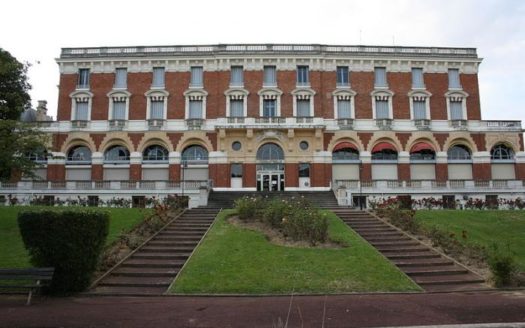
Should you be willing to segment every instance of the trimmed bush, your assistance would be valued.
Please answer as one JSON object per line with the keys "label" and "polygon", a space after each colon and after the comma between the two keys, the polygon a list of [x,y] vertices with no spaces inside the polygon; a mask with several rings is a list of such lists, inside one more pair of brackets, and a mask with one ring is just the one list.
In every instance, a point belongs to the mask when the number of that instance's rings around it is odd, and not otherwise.
{"label": "trimmed bush", "polygon": [[35,210],[18,213],[18,223],[25,246],[29,252],[32,265],[39,267],[55,267],[53,280],[48,291],[52,294],[69,294],[85,290],[89,285],[91,277],[97,266],[109,231],[109,213],[105,212],[88,210]]}

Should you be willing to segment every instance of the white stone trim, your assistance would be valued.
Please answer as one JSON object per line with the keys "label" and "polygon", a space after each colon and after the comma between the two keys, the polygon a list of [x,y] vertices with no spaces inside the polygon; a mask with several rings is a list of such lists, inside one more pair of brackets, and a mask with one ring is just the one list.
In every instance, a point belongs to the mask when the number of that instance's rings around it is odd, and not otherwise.
{"label": "white stone trim", "polygon": [[132,164],[141,164],[142,162],[142,153],[140,152],[131,152],[130,155],[130,159],[129,163]]}
{"label": "white stone trim", "polygon": [[414,104],[413,106],[414,100],[419,99],[425,98],[426,119],[431,120],[430,107],[430,98],[432,95],[431,93],[424,89],[412,89],[408,94],[409,99],[410,113],[410,119],[414,121]]}
{"label": "white stone trim", "polygon": [[243,88],[230,88],[224,92],[224,94],[226,98],[226,116],[229,117],[231,116],[230,107],[230,100],[233,98],[237,100],[243,100],[243,116],[247,118],[247,102],[249,93],[250,92]]}
{"label": "white stone trim", "polygon": [[124,99],[126,103],[125,116],[125,120],[129,120],[129,100],[131,96],[131,93],[125,90],[119,89],[114,89],[107,94],[108,99],[109,97],[108,116],[108,120],[112,120],[113,118],[113,104],[116,97],[121,98],[125,98]]}
{"label": "white stone trim", "polygon": [[394,95],[395,94],[391,91],[385,88],[385,89],[376,88],[375,90],[370,93],[372,100],[372,109],[373,119],[376,119],[376,98],[379,97],[386,99],[388,101],[389,111],[389,119],[393,119],[393,103],[392,99]]}
{"label": "white stone trim", "polygon": [[262,117],[263,115],[263,100],[266,99],[275,99],[276,101],[276,116],[281,116],[281,96],[283,93],[281,90],[275,87],[265,87],[258,91],[259,99],[259,116]]}
{"label": "white stone trim", "polygon": [[465,92],[459,89],[455,89],[457,90],[451,90],[445,93],[447,110],[447,116],[448,120],[451,120],[450,105],[450,103],[452,99],[461,100],[462,104],[462,113],[463,117],[462,118],[463,120],[467,120],[467,115],[466,100],[469,95]]}
{"label": "white stone trim", "polygon": [[185,119],[189,119],[189,104],[190,100],[202,100],[202,119],[206,119],[207,114],[207,110],[206,109],[208,92],[201,88],[191,88],[184,92],[185,102]]}
{"label": "white stone trim", "polygon": [[355,117],[355,97],[357,93],[350,88],[348,87],[342,88],[344,87],[338,87],[333,93],[332,91],[334,106],[334,119],[338,119],[338,101],[342,96],[343,100],[350,100],[350,104],[351,108],[350,118],[354,119]]}
{"label": "white stone trim", "polygon": [[164,108],[163,109],[163,119],[166,120],[167,118],[167,106],[169,94],[166,90],[160,89],[151,89],[145,93],[145,95],[147,99],[147,105],[146,120],[151,119],[150,113],[151,109],[151,103],[152,99],[158,99],[158,100],[162,99]]}
{"label": "white stone trim", "polygon": [[308,99],[310,101],[309,116],[313,118],[315,111],[314,105],[316,92],[308,86],[309,87],[299,87],[293,90],[291,93],[293,97],[293,117],[297,117],[297,100],[304,100]]}

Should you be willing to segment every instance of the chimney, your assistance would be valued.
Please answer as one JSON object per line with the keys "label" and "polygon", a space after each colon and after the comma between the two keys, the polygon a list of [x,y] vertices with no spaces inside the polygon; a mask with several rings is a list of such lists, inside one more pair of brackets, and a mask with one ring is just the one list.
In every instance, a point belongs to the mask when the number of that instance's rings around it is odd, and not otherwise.
{"label": "chimney", "polygon": [[47,119],[47,101],[45,100],[38,100],[38,104],[36,112],[37,112],[37,121],[46,121]]}

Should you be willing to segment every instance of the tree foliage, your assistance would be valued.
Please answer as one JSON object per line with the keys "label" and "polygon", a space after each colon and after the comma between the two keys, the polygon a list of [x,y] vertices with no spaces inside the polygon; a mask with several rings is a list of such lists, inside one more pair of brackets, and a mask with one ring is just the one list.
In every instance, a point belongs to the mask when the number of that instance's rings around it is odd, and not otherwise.
{"label": "tree foliage", "polygon": [[0,49],[0,120],[17,120],[23,111],[30,106],[30,97],[28,91],[32,88],[28,82],[27,73],[28,65],[19,62],[8,52],[1,48]]}
{"label": "tree foliage", "polygon": [[21,114],[25,109],[30,107],[30,98],[28,91],[31,87],[28,82],[27,73],[28,65],[20,63],[8,52],[0,48],[0,181],[5,181],[9,180],[14,172],[35,178],[34,171],[38,164],[29,159],[27,155],[33,153],[45,151],[46,138],[45,134],[34,125],[22,123],[18,121]]}

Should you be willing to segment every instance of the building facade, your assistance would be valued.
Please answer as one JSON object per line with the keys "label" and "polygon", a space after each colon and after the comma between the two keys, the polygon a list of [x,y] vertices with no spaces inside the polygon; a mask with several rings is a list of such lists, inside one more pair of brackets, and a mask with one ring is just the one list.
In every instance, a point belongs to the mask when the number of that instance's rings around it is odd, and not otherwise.
{"label": "building facade", "polygon": [[217,190],[334,190],[342,203],[351,201],[353,196],[404,195],[464,198],[469,197],[516,197],[524,193],[525,157],[521,121],[486,121],[481,119],[478,71],[481,61],[474,48],[395,47],[261,44],[249,45],[65,48],[57,60],[60,70],[59,100],[57,121],[44,127],[54,138],[40,172],[46,193],[55,189],[81,195],[93,194],[150,195],[195,190],[207,186]]}

